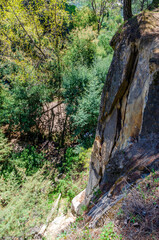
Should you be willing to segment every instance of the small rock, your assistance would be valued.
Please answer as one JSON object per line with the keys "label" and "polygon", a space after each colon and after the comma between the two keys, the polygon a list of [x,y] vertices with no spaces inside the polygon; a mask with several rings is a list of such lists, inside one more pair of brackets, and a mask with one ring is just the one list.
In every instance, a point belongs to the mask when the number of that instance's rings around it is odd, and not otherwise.
{"label": "small rock", "polygon": [[118,226],[120,225],[120,221],[118,219],[116,222],[117,227]]}
{"label": "small rock", "polygon": [[129,217],[124,220],[124,224],[127,225],[130,219]]}
{"label": "small rock", "polygon": [[71,206],[71,210],[73,214],[74,213],[78,215],[80,215],[81,209],[83,205],[84,207],[85,194],[85,190],[82,191],[82,192],[77,195],[77,196],[73,198]]}
{"label": "small rock", "polygon": [[135,227],[140,227],[139,223],[137,222],[132,225]]}
{"label": "small rock", "polygon": [[124,221],[125,226],[126,225],[128,224],[128,220],[126,218]]}

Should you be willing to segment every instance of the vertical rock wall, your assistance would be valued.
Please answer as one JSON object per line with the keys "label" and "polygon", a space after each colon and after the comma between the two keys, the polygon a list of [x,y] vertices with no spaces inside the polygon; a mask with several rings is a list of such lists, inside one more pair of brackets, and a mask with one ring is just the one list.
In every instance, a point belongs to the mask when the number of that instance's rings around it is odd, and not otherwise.
{"label": "vertical rock wall", "polygon": [[100,113],[98,120],[96,135],[91,158],[90,167],[89,180],[86,191],[86,205],[88,204],[94,193],[99,188],[105,193],[109,191],[121,176],[131,176],[133,170],[142,169],[156,161],[159,151],[159,88],[159,10],[152,12],[145,12],[139,15],[128,22],[119,30],[113,38],[111,44],[114,49],[114,55],[104,87],[101,100]]}

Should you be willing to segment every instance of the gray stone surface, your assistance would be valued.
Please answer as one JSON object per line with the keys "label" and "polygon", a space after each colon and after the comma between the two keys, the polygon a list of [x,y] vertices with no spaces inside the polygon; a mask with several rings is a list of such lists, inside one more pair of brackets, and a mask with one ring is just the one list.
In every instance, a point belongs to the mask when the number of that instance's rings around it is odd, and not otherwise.
{"label": "gray stone surface", "polygon": [[114,55],[103,90],[95,140],[90,165],[90,172],[88,184],[86,190],[85,204],[88,205],[94,198],[94,193],[98,188],[102,191],[105,201],[104,205],[99,199],[97,207],[93,207],[91,211],[88,215],[93,218],[105,211],[113,203],[114,199],[120,198],[123,190],[127,186],[127,182],[130,184],[142,177],[151,166],[158,168],[159,152],[159,11],[145,12],[135,17],[124,25],[122,29],[113,37],[111,44],[115,50]]}

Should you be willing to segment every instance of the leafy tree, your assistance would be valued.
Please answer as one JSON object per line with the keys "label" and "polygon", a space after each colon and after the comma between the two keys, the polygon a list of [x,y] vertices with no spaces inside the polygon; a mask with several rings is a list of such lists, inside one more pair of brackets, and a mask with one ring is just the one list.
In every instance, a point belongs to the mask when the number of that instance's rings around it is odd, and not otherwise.
{"label": "leafy tree", "polygon": [[4,89],[4,91],[5,97],[2,105],[1,118],[1,123],[8,123],[10,127],[10,129],[19,131],[23,134],[24,133],[30,133],[38,130],[38,118],[40,118],[43,110],[43,104],[46,99],[48,99],[49,95],[44,86],[39,84],[36,84],[25,82],[20,83],[16,82],[13,87],[11,92],[9,89]]}
{"label": "leafy tree", "polygon": [[146,9],[152,10],[158,7],[159,7],[159,3],[158,0],[132,0],[134,1],[130,0],[124,0],[123,5],[123,9],[124,21],[125,21],[132,17],[133,16],[132,12],[134,13],[138,13],[138,12],[143,10]]}
{"label": "leafy tree", "polygon": [[115,0],[91,0],[91,5],[93,12],[96,17],[97,23],[97,25],[98,35],[100,31],[101,30],[102,24],[104,20],[104,17],[108,15],[109,15],[109,11],[115,6],[116,2]]}
{"label": "leafy tree", "polygon": [[67,112],[70,116],[73,113],[75,113],[77,109],[78,99],[80,99],[82,95],[85,90],[85,88],[90,80],[92,76],[89,71],[87,67],[83,66],[77,66],[79,67],[75,67],[70,71],[66,72],[63,78],[63,89],[64,87],[63,95],[67,104]]}
{"label": "leafy tree", "polygon": [[[2,1],[2,11],[1,9],[2,17],[0,22],[2,29],[1,34],[3,38],[1,38],[6,40],[8,44],[12,45],[17,44],[25,51],[29,54],[35,54],[38,58],[43,59],[47,59],[47,49],[51,47],[54,52],[56,49],[58,44],[60,44],[60,39],[67,26],[69,22],[68,14],[65,10],[65,1],[63,0],[58,1],[56,0],[45,1],[45,0],[34,1],[34,0],[29,1],[17,0],[9,0],[7,1]],[[49,37],[46,36],[49,32]]]}
{"label": "leafy tree", "polygon": [[73,66],[85,65],[89,67],[93,63],[96,53],[96,45],[93,41],[95,38],[95,33],[92,32],[92,28],[85,28],[87,29],[79,30],[75,30],[70,34],[69,41],[67,45],[67,48],[63,57],[63,62],[65,70],[66,69]]}
{"label": "leafy tree", "polygon": [[88,26],[92,26],[96,21],[96,17],[93,12],[92,9],[91,9],[87,6],[84,7],[80,9],[77,8],[75,12],[75,14],[73,20],[73,24],[74,28],[80,28],[78,29],[84,28],[88,28]]}
{"label": "leafy tree", "polygon": [[[49,80],[51,77],[50,83],[56,83],[56,92],[58,97],[60,96],[61,80],[62,82],[61,73],[61,56],[60,52],[64,45],[64,39],[67,31],[69,27],[70,19],[69,13],[66,9],[66,1],[64,0],[56,1],[58,0],[52,0],[48,1],[42,0],[35,1],[35,0],[26,1],[22,0],[4,0],[6,1],[0,0],[1,7],[0,11],[1,15],[0,24],[1,29],[0,34],[1,39],[0,50],[4,59],[6,55],[9,55],[11,59],[15,59],[19,53],[22,53],[24,59],[32,63],[37,72],[40,72],[38,77],[44,80],[43,76],[45,75],[45,79]],[[48,62],[54,62],[54,65],[56,65],[56,73],[53,81],[52,76],[50,69],[46,68],[48,66]]]}
{"label": "leafy tree", "polygon": [[92,66],[88,71],[87,73],[89,77],[88,82],[81,97],[77,99],[76,107],[76,111],[72,113],[72,119],[73,125],[75,129],[75,133],[78,135],[79,134],[85,138],[85,139],[90,136],[94,137],[95,132],[96,128],[97,120],[99,113],[99,107],[101,98],[101,94],[103,86],[105,81],[105,77],[108,71],[110,62],[111,62],[112,56],[111,54],[106,57],[106,58],[102,59],[98,58],[96,60]]}

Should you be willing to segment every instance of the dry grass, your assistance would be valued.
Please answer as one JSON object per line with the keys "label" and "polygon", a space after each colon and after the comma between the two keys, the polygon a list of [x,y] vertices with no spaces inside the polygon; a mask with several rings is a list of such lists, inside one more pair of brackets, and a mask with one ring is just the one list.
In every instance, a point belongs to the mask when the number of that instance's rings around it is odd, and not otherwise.
{"label": "dry grass", "polygon": [[133,188],[126,197],[123,202],[122,207],[119,212],[119,216],[117,217],[115,222],[118,227],[118,231],[122,234],[122,239],[129,240],[140,240],[144,239],[145,240],[149,240],[153,239],[158,240],[159,238],[159,172],[154,172],[140,182],[137,187]]}
{"label": "dry grass", "polygon": [[[158,172],[154,172],[142,180],[127,193],[126,194],[124,199],[120,203],[115,206],[103,217],[99,223],[99,227],[94,229],[89,229],[89,223],[85,217],[85,214],[77,219],[77,221],[62,233],[58,239],[77,240],[77,239],[82,240],[101,239],[113,240],[117,239],[128,240],[159,240],[159,170]],[[102,234],[104,229],[106,229],[105,231],[108,231],[108,237],[102,238]],[[113,222],[112,226],[107,229],[104,227],[108,224],[108,227],[110,222]]]}

